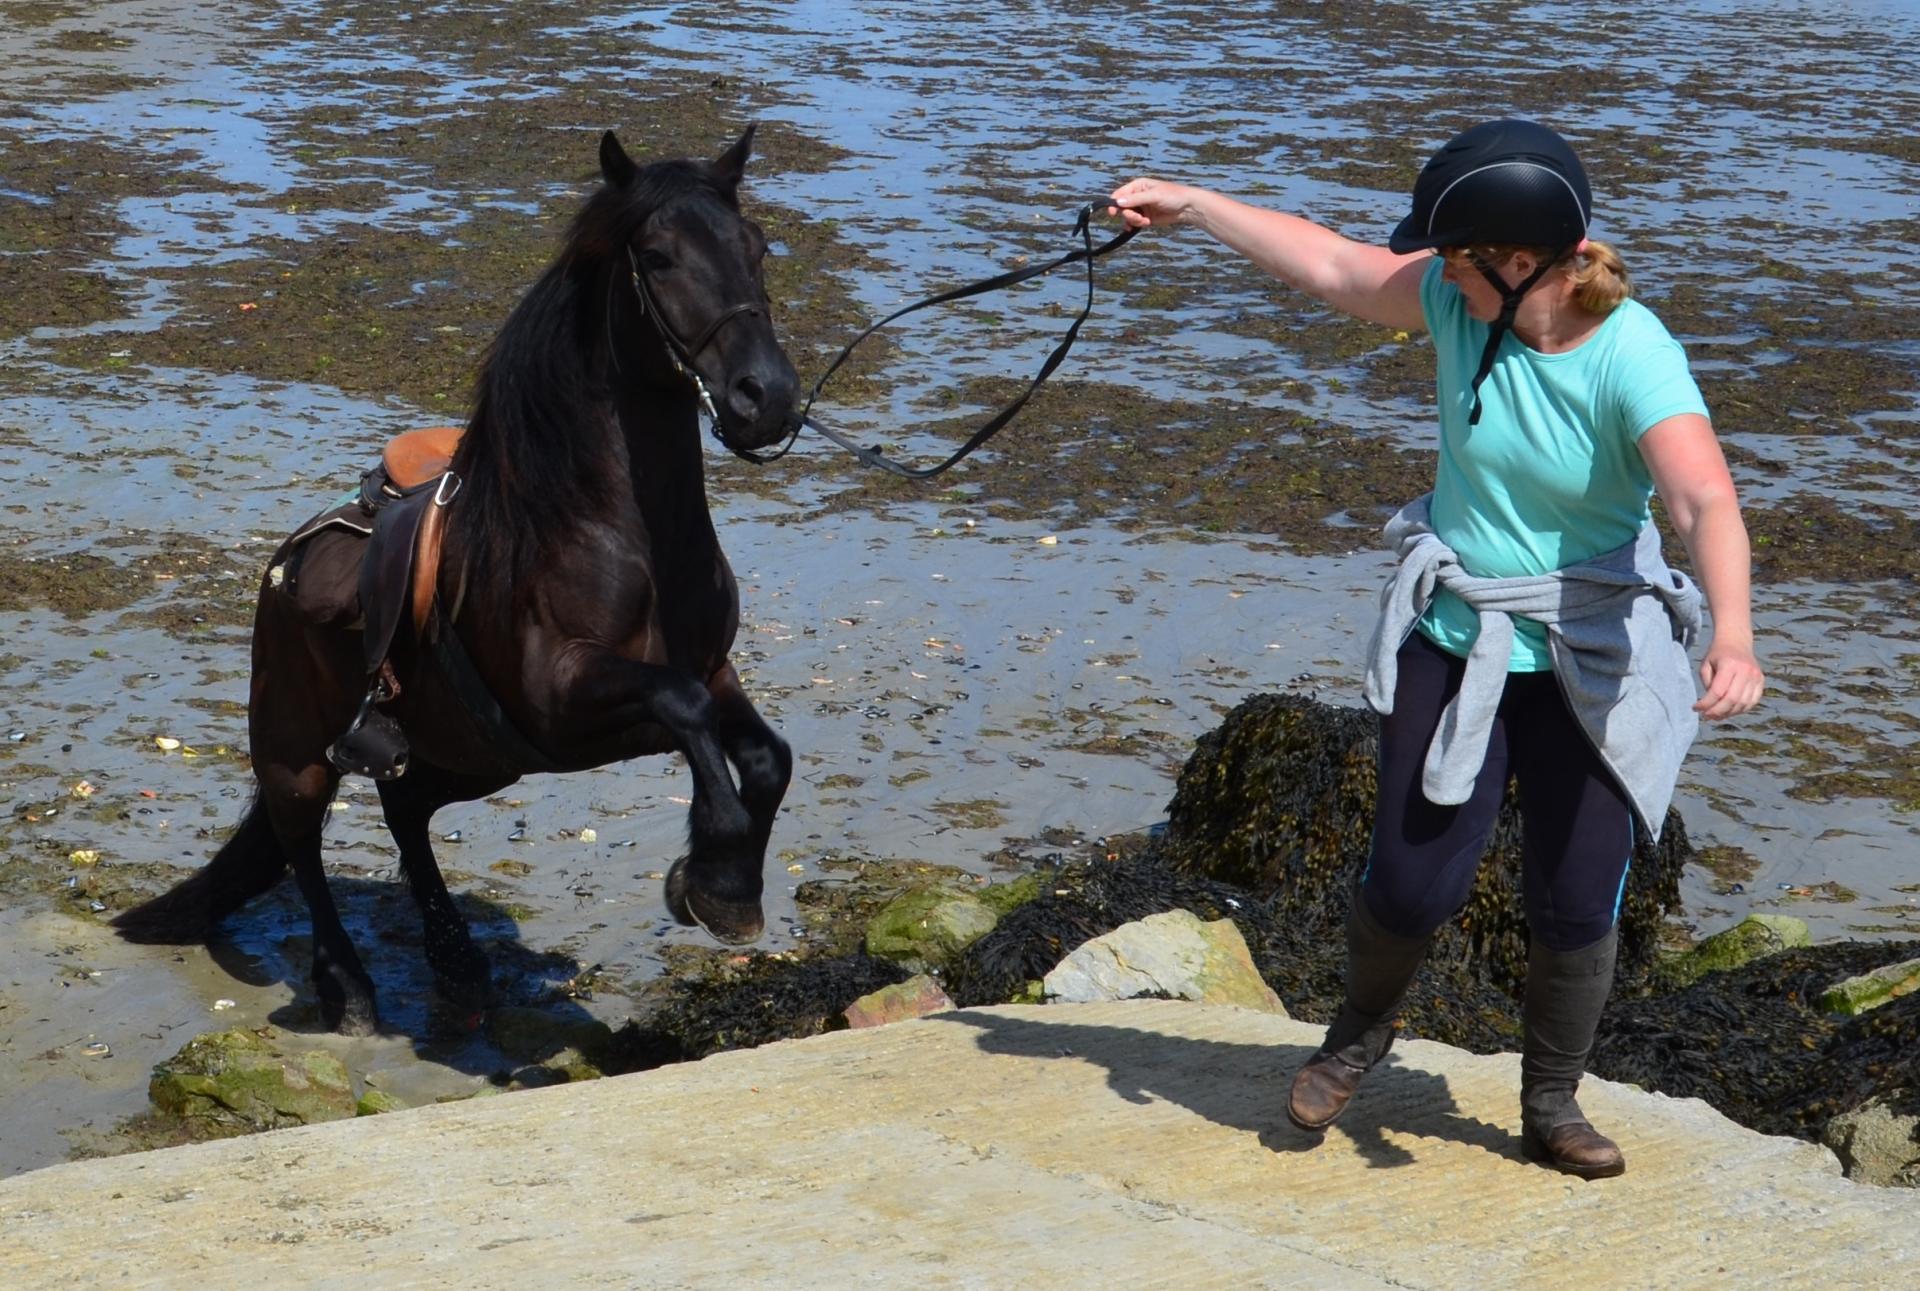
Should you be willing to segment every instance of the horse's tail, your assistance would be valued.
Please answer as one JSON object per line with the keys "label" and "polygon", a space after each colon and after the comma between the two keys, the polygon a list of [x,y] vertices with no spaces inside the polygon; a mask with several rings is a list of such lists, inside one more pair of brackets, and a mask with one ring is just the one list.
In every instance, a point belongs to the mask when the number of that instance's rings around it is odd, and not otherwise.
{"label": "horse's tail", "polygon": [[256,796],[235,831],[202,869],[163,893],[115,917],[111,924],[125,941],[144,944],[192,944],[208,941],[220,920],[256,896],[266,893],[282,879],[289,865],[263,805]]}

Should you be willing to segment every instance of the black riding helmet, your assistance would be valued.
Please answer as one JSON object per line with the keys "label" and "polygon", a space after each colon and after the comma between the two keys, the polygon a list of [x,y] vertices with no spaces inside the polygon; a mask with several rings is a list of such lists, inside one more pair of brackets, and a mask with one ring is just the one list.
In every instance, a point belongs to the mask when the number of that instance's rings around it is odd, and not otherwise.
{"label": "black riding helmet", "polygon": [[1428,160],[1414,186],[1411,210],[1391,234],[1388,247],[1396,253],[1491,244],[1547,247],[1551,251],[1539,268],[1520,284],[1509,287],[1490,264],[1475,256],[1476,266],[1502,296],[1502,312],[1492,327],[1472,388],[1475,402],[1468,422],[1476,424],[1482,411],[1478,390],[1491,370],[1501,341],[1527,292],[1586,236],[1592,199],[1584,169],[1569,145],[1555,131],[1533,122],[1505,118],[1475,126],[1454,137]]}

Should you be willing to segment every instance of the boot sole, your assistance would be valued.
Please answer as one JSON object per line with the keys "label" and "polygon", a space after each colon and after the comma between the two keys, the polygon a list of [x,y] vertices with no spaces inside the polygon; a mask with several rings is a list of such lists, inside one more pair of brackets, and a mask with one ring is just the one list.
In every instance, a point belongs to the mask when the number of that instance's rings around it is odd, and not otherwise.
{"label": "boot sole", "polygon": [[1292,1125],[1305,1132],[1312,1134],[1321,1134],[1337,1120],[1340,1113],[1319,1122],[1311,1122],[1297,1115],[1289,1104],[1286,1110],[1287,1118]]}

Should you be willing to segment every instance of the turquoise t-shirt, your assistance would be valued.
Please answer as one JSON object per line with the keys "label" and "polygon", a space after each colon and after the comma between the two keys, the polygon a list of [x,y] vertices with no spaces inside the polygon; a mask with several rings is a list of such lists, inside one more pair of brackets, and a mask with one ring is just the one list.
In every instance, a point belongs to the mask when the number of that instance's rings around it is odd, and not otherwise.
{"label": "turquoise t-shirt", "polygon": [[[1615,308],[1592,336],[1570,352],[1538,353],[1507,332],[1480,392],[1483,408],[1478,425],[1467,423],[1474,399],[1470,388],[1490,327],[1469,317],[1460,290],[1442,279],[1443,262],[1436,256],[1421,282],[1422,308],[1436,348],[1440,451],[1431,515],[1437,535],[1457,553],[1466,572],[1479,577],[1528,577],[1591,559],[1632,539],[1648,520],[1653,481],[1636,445],[1641,434],[1674,414],[1708,414],[1682,349],[1652,312],[1631,299]],[[1477,614],[1458,597],[1442,589],[1419,624],[1419,631],[1443,649],[1464,657],[1479,633]],[[1550,670],[1544,624],[1517,617],[1510,671]]]}

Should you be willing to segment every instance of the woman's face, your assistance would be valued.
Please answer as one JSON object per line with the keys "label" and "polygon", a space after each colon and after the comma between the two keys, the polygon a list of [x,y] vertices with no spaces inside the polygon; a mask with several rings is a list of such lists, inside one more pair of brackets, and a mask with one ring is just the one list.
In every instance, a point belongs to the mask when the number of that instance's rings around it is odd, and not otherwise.
{"label": "woman's face", "polygon": [[[1498,318],[1502,305],[1502,298],[1475,262],[1470,248],[1443,248],[1443,279],[1455,285],[1463,297],[1468,315],[1478,321],[1491,322]],[[1522,252],[1487,260],[1495,272],[1509,288],[1525,280],[1535,267],[1529,256]]]}

